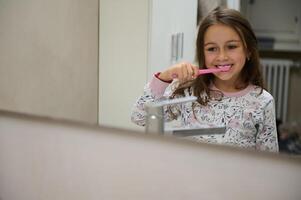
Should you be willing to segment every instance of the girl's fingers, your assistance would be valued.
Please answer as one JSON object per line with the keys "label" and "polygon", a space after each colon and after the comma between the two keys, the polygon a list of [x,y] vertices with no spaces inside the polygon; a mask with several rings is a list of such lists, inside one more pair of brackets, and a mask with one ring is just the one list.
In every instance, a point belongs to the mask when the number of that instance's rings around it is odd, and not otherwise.
{"label": "girl's fingers", "polygon": [[189,64],[187,68],[187,69],[189,73],[189,77],[190,81],[191,79],[195,79],[197,77],[198,73],[198,67],[194,66],[191,64]]}
{"label": "girl's fingers", "polygon": [[193,64],[187,63],[182,63],[175,65],[170,68],[169,73],[170,75],[168,76],[172,79],[179,79],[180,82],[191,80],[197,77],[198,73],[198,67],[191,65]]}
{"label": "girl's fingers", "polygon": [[194,77],[195,73],[193,67],[190,63],[187,68],[188,74],[188,78],[187,76],[188,80],[190,80],[194,79]]}
{"label": "girl's fingers", "polygon": [[199,67],[192,65],[192,69],[194,72],[194,78],[196,78],[198,76],[199,72]]}
{"label": "girl's fingers", "polygon": [[182,74],[182,80],[185,81],[187,80],[188,76],[187,64],[185,63],[184,62],[181,66]]}

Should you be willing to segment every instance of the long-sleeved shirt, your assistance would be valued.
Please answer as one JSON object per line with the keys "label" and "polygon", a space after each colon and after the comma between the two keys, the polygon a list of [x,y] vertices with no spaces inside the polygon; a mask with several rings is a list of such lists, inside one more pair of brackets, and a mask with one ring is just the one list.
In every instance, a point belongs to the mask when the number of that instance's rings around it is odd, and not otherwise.
{"label": "long-sleeved shirt", "polygon": [[[224,92],[222,98],[217,100],[211,99],[207,105],[205,106],[195,102],[193,107],[191,102],[182,104],[172,105],[169,109],[165,109],[165,121],[171,120],[170,110],[177,114],[178,119],[180,123],[181,128],[205,128],[226,126],[226,130],[225,134],[217,134],[192,136],[191,138],[196,141],[219,144],[231,145],[265,151],[278,152],[278,145],[274,101],[273,97],[265,90],[260,94],[261,88],[251,84],[247,87],[239,92],[230,93]],[[157,101],[165,97],[170,96],[176,83],[169,84],[160,80],[154,76],[150,82],[145,86],[143,95],[139,97],[134,106],[131,117],[132,121],[139,125],[144,126],[146,116],[145,103],[150,102]],[[193,93],[186,89],[185,96],[193,95]],[[210,89],[218,90],[213,84]]]}

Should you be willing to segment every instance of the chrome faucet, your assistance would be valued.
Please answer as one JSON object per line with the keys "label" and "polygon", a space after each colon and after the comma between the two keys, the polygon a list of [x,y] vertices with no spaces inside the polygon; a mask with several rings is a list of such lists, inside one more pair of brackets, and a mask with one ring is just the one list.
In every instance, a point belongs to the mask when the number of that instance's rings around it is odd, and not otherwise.
{"label": "chrome faucet", "polygon": [[168,100],[164,100],[159,102],[151,102],[146,104],[146,113],[147,111],[146,120],[146,130],[145,128],[146,133],[160,134],[164,134],[164,111],[163,107],[167,105],[177,104],[181,103],[192,102],[197,100],[197,97],[193,96],[188,96],[190,97],[185,97]]}

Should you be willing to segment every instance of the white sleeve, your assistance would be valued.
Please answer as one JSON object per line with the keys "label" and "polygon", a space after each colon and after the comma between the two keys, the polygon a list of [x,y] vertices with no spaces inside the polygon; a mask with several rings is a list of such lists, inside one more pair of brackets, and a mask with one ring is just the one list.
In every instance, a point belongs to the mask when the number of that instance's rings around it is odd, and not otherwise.
{"label": "white sleeve", "polygon": [[[160,101],[160,100],[170,96],[171,95],[171,91],[169,91],[171,84],[164,82],[160,80],[154,76],[150,82],[144,87],[144,93],[137,100],[133,107],[131,115],[131,121],[136,124],[141,126],[145,126],[146,115],[145,104],[149,102],[151,102]],[[165,121],[169,121],[173,119],[172,115],[167,108],[164,108],[164,110],[165,116],[164,114]],[[175,110],[180,110],[176,108],[178,106],[174,105],[176,106],[171,106],[172,113],[176,113]]]}

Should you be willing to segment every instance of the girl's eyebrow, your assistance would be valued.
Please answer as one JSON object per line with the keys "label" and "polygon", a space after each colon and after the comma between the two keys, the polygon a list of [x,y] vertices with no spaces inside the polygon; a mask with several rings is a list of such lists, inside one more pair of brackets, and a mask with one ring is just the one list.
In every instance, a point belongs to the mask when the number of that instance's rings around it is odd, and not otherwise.
{"label": "girl's eyebrow", "polygon": [[[204,46],[211,45],[216,45],[216,43],[214,42],[207,42],[209,43],[205,43]],[[226,43],[237,42],[242,42],[239,40],[228,40],[230,41],[226,41]]]}
{"label": "girl's eyebrow", "polygon": [[240,40],[230,40],[225,43],[236,42],[240,42]]}
{"label": "girl's eyebrow", "polygon": [[216,45],[216,43],[212,42],[207,42],[209,43],[205,43],[204,46],[211,45]]}

